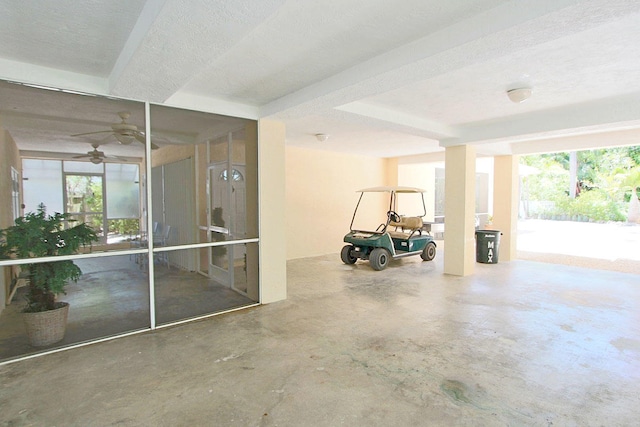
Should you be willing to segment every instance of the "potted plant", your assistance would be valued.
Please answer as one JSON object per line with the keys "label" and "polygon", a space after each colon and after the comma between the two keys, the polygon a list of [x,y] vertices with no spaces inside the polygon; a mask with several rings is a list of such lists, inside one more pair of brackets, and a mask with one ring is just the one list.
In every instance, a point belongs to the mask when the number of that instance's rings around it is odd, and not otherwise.
{"label": "potted plant", "polygon": [[[0,257],[16,259],[35,258],[75,254],[81,246],[88,245],[99,239],[94,230],[84,222],[65,229],[65,221],[70,221],[70,214],[55,213],[47,216],[45,205],[40,204],[36,212],[31,212],[15,220],[15,225],[0,231]],[[28,263],[24,267],[28,273],[27,304],[23,311],[29,338],[32,346],[46,346],[62,340],[66,329],[66,321],[69,307],[68,303],[56,301],[57,295],[65,293],[65,288],[69,281],[77,281],[82,273],[79,267],[71,260]]]}

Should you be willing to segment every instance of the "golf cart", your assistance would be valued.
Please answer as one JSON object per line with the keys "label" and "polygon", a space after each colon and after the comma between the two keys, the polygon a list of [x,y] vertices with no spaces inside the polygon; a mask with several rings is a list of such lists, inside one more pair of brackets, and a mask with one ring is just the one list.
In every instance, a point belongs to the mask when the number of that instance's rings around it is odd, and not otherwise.
{"label": "golf cart", "polygon": [[[341,259],[346,264],[354,264],[358,259],[369,260],[372,269],[379,271],[385,269],[390,259],[416,255],[420,255],[423,260],[429,261],[434,259],[436,252],[436,245],[430,233],[424,230],[422,217],[426,216],[426,209],[423,196],[424,190],[418,188],[393,186],[395,187],[378,187],[359,190],[360,196],[353,215],[350,227],[350,231],[343,239],[347,244],[341,249]],[[354,227],[356,220],[363,217],[362,211],[369,211],[368,207],[363,203],[363,197],[377,199],[370,207],[374,209],[380,206],[380,194],[388,194],[389,200],[389,207],[383,222],[373,231],[367,231],[363,229]],[[402,216],[396,212],[399,194],[403,195],[403,207],[408,194],[412,198],[413,206],[420,205],[420,216]],[[373,218],[372,214],[363,216],[369,219]],[[370,193],[378,193],[377,197]]]}

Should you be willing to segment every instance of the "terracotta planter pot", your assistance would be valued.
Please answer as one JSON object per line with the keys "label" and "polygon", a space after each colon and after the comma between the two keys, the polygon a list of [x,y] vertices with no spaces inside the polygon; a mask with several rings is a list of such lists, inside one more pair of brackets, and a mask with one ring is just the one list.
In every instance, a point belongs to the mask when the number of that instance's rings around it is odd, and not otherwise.
{"label": "terracotta planter pot", "polygon": [[65,334],[69,307],[69,303],[60,302],[61,307],[56,309],[42,312],[30,313],[23,313],[23,317],[29,339],[31,345],[36,347],[47,346],[63,340]]}

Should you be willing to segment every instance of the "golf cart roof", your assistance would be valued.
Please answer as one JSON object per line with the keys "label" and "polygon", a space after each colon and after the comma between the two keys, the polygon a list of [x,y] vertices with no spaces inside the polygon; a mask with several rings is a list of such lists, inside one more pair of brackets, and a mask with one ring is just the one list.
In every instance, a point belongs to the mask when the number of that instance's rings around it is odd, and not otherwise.
{"label": "golf cart roof", "polygon": [[379,187],[375,187],[363,189],[356,191],[361,193],[368,192],[385,192],[406,193],[423,193],[427,191],[419,188],[412,187],[398,186],[381,186]]}

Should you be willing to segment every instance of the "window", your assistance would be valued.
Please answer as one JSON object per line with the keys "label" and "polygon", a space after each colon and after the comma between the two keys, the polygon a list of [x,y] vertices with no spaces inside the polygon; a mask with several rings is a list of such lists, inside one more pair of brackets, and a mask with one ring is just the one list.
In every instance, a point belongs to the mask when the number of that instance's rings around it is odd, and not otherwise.
{"label": "window", "polygon": [[20,179],[19,172],[15,168],[11,167],[11,180],[12,202],[12,212],[14,220],[21,216],[20,190]]}
{"label": "window", "polygon": [[[242,181],[244,178],[240,171],[236,170],[238,169],[233,168],[232,171],[231,175],[232,177],[232,181],[237,182]],[[227,181],[228,179],[228,169],[224,169],[219,175],[219,179],[223,181]]]}

